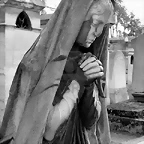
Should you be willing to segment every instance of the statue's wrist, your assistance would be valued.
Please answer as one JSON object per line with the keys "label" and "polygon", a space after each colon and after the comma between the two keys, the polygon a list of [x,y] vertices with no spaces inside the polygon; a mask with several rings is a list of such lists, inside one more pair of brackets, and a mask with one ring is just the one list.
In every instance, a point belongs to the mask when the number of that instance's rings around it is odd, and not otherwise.
{"label": "statue's wrist", "polygon": [[89,80],[85,83],[85,87],[88,88],[93,86],[95,81],[95,79],[91,79],[93,80]]}

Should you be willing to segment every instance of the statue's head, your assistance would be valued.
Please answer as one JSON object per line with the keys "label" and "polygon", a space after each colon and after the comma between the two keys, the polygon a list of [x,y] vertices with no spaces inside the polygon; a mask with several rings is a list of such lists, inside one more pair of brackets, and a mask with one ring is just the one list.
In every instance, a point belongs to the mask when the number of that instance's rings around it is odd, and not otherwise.
{"label": "statue's head", "polygon": [[87,48],[93,43],[96,38],[100,36],[102,32],[105,25],[112,22],[110,22],[111,17],[114,13],[114,8],[112,3],[111,0],[97,0],[99,1],[94,1],[89,10],[85,18],[85,21],[84,21],[79,33],[76,41],[81,45]]}

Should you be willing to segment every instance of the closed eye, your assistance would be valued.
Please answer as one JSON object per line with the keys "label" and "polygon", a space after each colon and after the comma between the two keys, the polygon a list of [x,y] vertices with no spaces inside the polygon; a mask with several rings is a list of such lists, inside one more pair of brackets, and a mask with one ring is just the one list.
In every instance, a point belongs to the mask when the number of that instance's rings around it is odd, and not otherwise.
{"label": "closed eye", "polygon": [[97,27],[99,25],[97,24],[92,23],[91,26],[93,27]]}
{"label": "closed eye", "polygon": [[96,23],[92,23],[91,26],[96,27],[99,25],[104,24],[104,22],[102,21],[97,21]]}

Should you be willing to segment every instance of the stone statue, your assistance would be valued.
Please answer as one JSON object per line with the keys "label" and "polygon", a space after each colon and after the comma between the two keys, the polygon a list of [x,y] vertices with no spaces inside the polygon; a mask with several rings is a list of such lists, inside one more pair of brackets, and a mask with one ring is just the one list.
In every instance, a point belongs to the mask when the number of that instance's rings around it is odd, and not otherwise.
{"label": "stone statue", "polygon": [[113,13],[113,6],[111,1],[107,0],[62,0],[54,14],[33,45],[24,56],[17,70],[12,84],[0,132],[1,138],[0,144],[89,144],[110,144],[110,138],[108,120],[105,99],[100,87],[99,79],[104,75],[102,63],[98,59],[104,49],[106,48],[109,28],[110,18]]}

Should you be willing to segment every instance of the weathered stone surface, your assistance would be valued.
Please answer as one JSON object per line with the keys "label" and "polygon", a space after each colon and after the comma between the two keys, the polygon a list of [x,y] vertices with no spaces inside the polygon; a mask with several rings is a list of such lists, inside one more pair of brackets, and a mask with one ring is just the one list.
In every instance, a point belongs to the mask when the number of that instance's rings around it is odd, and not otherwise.
{"label": "weathered stone surface", "polygon": [[114,103],[121,102],[128,99],[129,96],[127,92],[127,88],[125,87],[123,88],[119,88],[115,89],[117,88],[114,89],[110,88],[109,90],[110,92],[109,91],[110,95],[111,103]]}
{"label": "weathered stone surface", "polygon": [[[142,141],[144,141],[144,137],[140,136],[133,135],[128,133],[122,132],[121,133],[117,132],[111,132],[111,144],[137,144]],[[131,143],[134,142],[136,143]]]}
{"label": "weathered stone surface", "polygon": [[144,103],[138,102],[134,100],[127,100],[129,101],[122,102],[108,106],[108,110],[110,125],[111,130],[113,131],[126,132],[137,135],[144,135]]}
{"label": "weathered stone surface", "polygon": [[144,135],[144,120],[142,119],[134,119],[123,117],[114,116],[110,116],[109,119],[110,121],[110,125],[111,131],[127,132],[133,134],[140,135]]}
{"label": "weathered stone surface", "polygon": [[0,3],[1,6],[8,5],[8,6],[11,5],[21,8],[24,7],[22,8],[34,9],[38,10],[42,10],[45,6],[44,2],[40,0],[1,0]]}
{"label": "weathered stone surface", "polygon": [[108,111],[109,115],[116,116],[124,117],[133,118],[144,118],[144,103],[138,102],[134,100],[127,100],[129,101],[121,102],[116,104],[112,104],[108,106]]}
{"label": "weathered stone surface", "polygon": [[144,92],[139,93],[135,92],[136,93],[132,93],[132,94],[134,98],[137,102],[140,102],[144,103]]}

